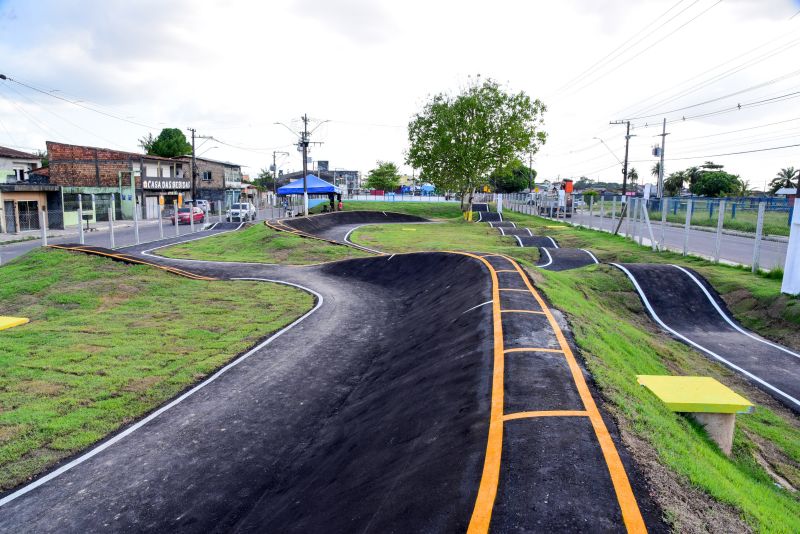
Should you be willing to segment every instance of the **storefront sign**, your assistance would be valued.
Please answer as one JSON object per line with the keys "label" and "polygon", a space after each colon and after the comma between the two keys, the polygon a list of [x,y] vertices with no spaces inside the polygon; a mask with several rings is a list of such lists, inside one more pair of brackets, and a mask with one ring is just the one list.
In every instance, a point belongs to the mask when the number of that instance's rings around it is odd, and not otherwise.
{"label": "storefront sign", "polygon": [[186,190],[190,189],[190,181],[186,180],[153,179],[144,179],[142,182],[142,188],[145,189],[170,190]]}

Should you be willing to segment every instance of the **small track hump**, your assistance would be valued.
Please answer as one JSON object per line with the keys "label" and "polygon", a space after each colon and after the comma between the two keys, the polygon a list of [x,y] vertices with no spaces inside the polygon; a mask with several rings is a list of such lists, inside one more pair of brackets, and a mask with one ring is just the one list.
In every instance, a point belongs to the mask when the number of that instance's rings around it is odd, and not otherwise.
{"label": "small track hump", "polygon": [[554,271],[560,271],[574,269],[594,264],[599,263],[595,256],[585,249],[563,248],[541,247],[542,255],[541,253],[540,262],[537,266],[544,269]]}
{"label": "small track hump", "polygon": [[507,236],[521,236],[532,237],[533,235],[532,231],[528,228],[498,228],[499,234]]}
{"label": "small track hump", "polygon": [[662,264],[612,264],[624,271],[632,281],[644,305],[653,320],[672,334],[712,358],[744,375],[756,385],[793,410],[800,413],[800,355],[789,349],[767,340],[745,329],[735,321],[722,300],[717,293],[704,278],[693,270],[674,265]]}
{"label": "small track hump", "polygon": [[[477,213],[478,217],[475,222],[503,222],[502,214],[495,212],[482,211]],[[475,215],[473,214],[473,220]]]}
{"label": "small track hump", "polygon": [[486,203],[473,203],[472,206],[472,210],[475,212],[488,212],[489,210],[489,205]]}
{"label": "small track hump", "polygon": [[548,236],[515,236],[520,247],[547,247],[558,248],[557,242],[552,238]]}

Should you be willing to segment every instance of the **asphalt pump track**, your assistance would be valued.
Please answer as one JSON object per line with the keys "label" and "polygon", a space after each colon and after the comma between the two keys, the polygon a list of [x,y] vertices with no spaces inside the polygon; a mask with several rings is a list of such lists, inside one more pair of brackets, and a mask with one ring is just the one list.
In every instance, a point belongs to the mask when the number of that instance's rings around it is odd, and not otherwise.
{"label": "asphalt pump track", "polygon": [[[610,264],[623,271],[631,281],[651,319],[671,335],[716,361],[730,368],[792,410],[800,413],[800,354],[788,348],[768,340],[742,327],[735,319],[720,296],[704,277],[695,271],[680,266],[667,264]],[[541,257],[537,266],[547,270],[560,271],[578,268],[599,262],[591,252],[584,249],[560,248],[550,236],[535,236],[529,228],[511,227],[496,227],[501,235],[514,235],[520,246],[539,247]],[[546,240],[551,240],[556,247],[547,246]]]}
{"label": "asphalt pump track", "polygon": [[[664,530],[659,513],[620,442],[613,423],[599,411],[593,388],[553,312],[515,261],[496,255],[439,252],[387,255],[302,267],[181,260],[159,257],[151,244],[112,251],[83,247],[79,251],[150,264],[199,279],[258,280],[293,285],[314,294],[315,308],[153,413],[0,500],[0,532],[176,531],[181,532],[291,532],[622,531]],[[184,236],[165,240],[163,245],[199,238]]]}

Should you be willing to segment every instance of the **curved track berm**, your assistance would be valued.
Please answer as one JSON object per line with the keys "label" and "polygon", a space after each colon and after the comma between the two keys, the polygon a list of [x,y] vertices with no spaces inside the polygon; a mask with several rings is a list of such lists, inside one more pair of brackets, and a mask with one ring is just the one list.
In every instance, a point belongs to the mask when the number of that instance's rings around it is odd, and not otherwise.
{"label": "curved track berm", "polygon": [[601,416],[580,366],[552,314],[517,264],[504,256],[451,253],[420,253],[373,257],[304,267],[184,261],[144,255],[153,244],[127,248],[117,259],[139,259],[208,279],[251,279],[296,285],[316,295],[316,307],[311,312],[135,425],[46,476],[0,500],[0,532],[71,532],[126,531],[183,532],[455,532],[472,528],[511,531],[643,530],[643,514],[652,530],[663,530],[658,512],[618,443],[617,433]]}
{"label": "curved track berm", "polygon": [[800,412],[800,355],[784,347],[769,341],[745,329],[735,321],[720,296],[706,280],[695,271],[680,266],[665,264],[612,264],[624,272],[632,281],[645,307],[653,320],[673,335],[725,365],[744,375],[752,382],[793,410]]}
{"label": "curved track berm", "polygon": [[283,226],[302,234],[336,242],[351,245],[345,240],[352,230],[362,225],[400,223],[426,223],[431,221],[422,217],[386,211],[339,211],[341,212],[326,213],[304,217],[285,219],[270,221],[271,225],[276,222]]}

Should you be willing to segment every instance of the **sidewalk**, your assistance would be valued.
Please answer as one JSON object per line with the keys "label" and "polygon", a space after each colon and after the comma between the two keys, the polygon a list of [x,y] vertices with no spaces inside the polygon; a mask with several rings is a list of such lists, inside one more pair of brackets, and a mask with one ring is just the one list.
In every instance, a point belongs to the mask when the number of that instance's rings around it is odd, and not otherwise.
{"label": "sidewalk", "polygon": [[[16,233],[0,233],[0,245],[27,241],[41,238],[41,230],[36,230],[24,231]],[[64,229],[48,229],[47,234],[48,238],[55,238],[78,235],[79,231],[78,226],[71,226]],[[84,234],[108,232],[109,228],[108,221],[91,224],[88,229],[84,227]],[[124,220],[120,221],[114,221],[114,226],[115,230],[129,228],[133,228],[135,222],[131,220]],[[139,228],[149,227],[158,225],[158,220],[145,220],[139,222]],[[165,219],[164,224],[166,226],[170,225],[169,221]]]}

